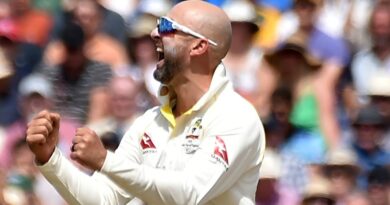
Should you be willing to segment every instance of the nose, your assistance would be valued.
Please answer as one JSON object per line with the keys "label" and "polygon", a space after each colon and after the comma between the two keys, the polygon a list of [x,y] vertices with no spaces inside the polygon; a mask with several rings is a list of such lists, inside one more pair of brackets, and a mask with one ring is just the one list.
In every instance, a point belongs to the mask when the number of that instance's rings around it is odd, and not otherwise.
{"label": "nose", "polygon": [[154,28],[150,34],[151,38],[156,42],[160,39],[160,36],[157,29],[156,27],[155,30]]}

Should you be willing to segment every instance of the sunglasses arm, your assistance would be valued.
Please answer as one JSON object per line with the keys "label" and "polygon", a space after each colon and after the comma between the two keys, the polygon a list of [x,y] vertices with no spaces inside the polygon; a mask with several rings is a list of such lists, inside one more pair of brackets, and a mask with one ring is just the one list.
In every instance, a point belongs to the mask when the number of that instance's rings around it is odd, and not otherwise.
{"label": "sunglasses arm", "polygon": [[204,36],[196,32],[195,32],[187,27],[173,23],[172,25],[175,29],[180,30],[184,32],[194,36],[198,38],[206,40],[211,44],[215,46],[217,46],[217,43],[209,39],[208,39]]}

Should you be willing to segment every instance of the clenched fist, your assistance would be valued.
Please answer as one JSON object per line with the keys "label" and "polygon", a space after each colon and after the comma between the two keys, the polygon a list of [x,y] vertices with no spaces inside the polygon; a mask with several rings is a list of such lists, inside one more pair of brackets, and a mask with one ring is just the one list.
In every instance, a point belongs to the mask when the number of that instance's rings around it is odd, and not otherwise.
{"label": "clenched fist", "polygon": [[100,139],[95,132],[88,128],[80,128],[76,130],[76,135],[73,140],[73,145],[71,149],[71,153],[70,156],[71,158],[87,168],[94,170],[100,170],[102,167],[106,157],[108,151],[104,147]]}
{"label": "clenched fist", "polygon": [[43,164],[47,162],[50,158],[56,146],[58,141],[58,137],[60,120],[60,115],[56,113],[51,113],[45,110],[44,110],[34,117],[28,125],[26,133],[26,140],[31,150],[34,154],[37,162]]}

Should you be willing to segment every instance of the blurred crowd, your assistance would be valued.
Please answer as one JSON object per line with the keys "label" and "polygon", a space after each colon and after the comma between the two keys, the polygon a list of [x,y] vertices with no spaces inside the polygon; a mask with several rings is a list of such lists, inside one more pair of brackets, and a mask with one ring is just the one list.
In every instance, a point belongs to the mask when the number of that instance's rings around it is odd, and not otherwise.
{"label": "blurred crowd", "polygon": [[[233,36],[231,49],[223,61],[236,91],[253,104],[262,120],[266,133],[267,146],[256,197],[256,204],[264,205],[390,205],[390,0],[207,0],[224,9],[232,22]],[[115,150],[124,134],[135,118],[148,109],[159,104],[156,95],[160,85],[152,76],[158,59],[155,46],[149,34],[155,28],[158,17],[162,16],[179,0],[0,0],[0,204],[11,205],[62,205],[66,204],[35,168],[34,159],[25,142],[25,128],[33,115],[45,108],[61,113],[61,122],[59,147],[67,154],[77,127],[86,126],[94,129],[108,149]]]}

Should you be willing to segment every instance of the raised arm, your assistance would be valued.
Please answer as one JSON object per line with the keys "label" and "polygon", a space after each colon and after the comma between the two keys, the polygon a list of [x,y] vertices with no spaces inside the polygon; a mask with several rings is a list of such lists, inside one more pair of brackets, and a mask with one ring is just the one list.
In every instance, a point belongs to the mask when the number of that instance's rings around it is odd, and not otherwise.
{"label": "raised arm", "polygon": [[132,198],[102,175],[98,173],[96,173],[92,176],[87,175],[76,168],[70,161],[66,159],[56,147],[58,140],[58,134],[60,118],[59,114],[42,111],[30,122],[28,126],[26,139],[32,152],[34,153],[39,168],[43,174],[69,204],[126,204]]}

